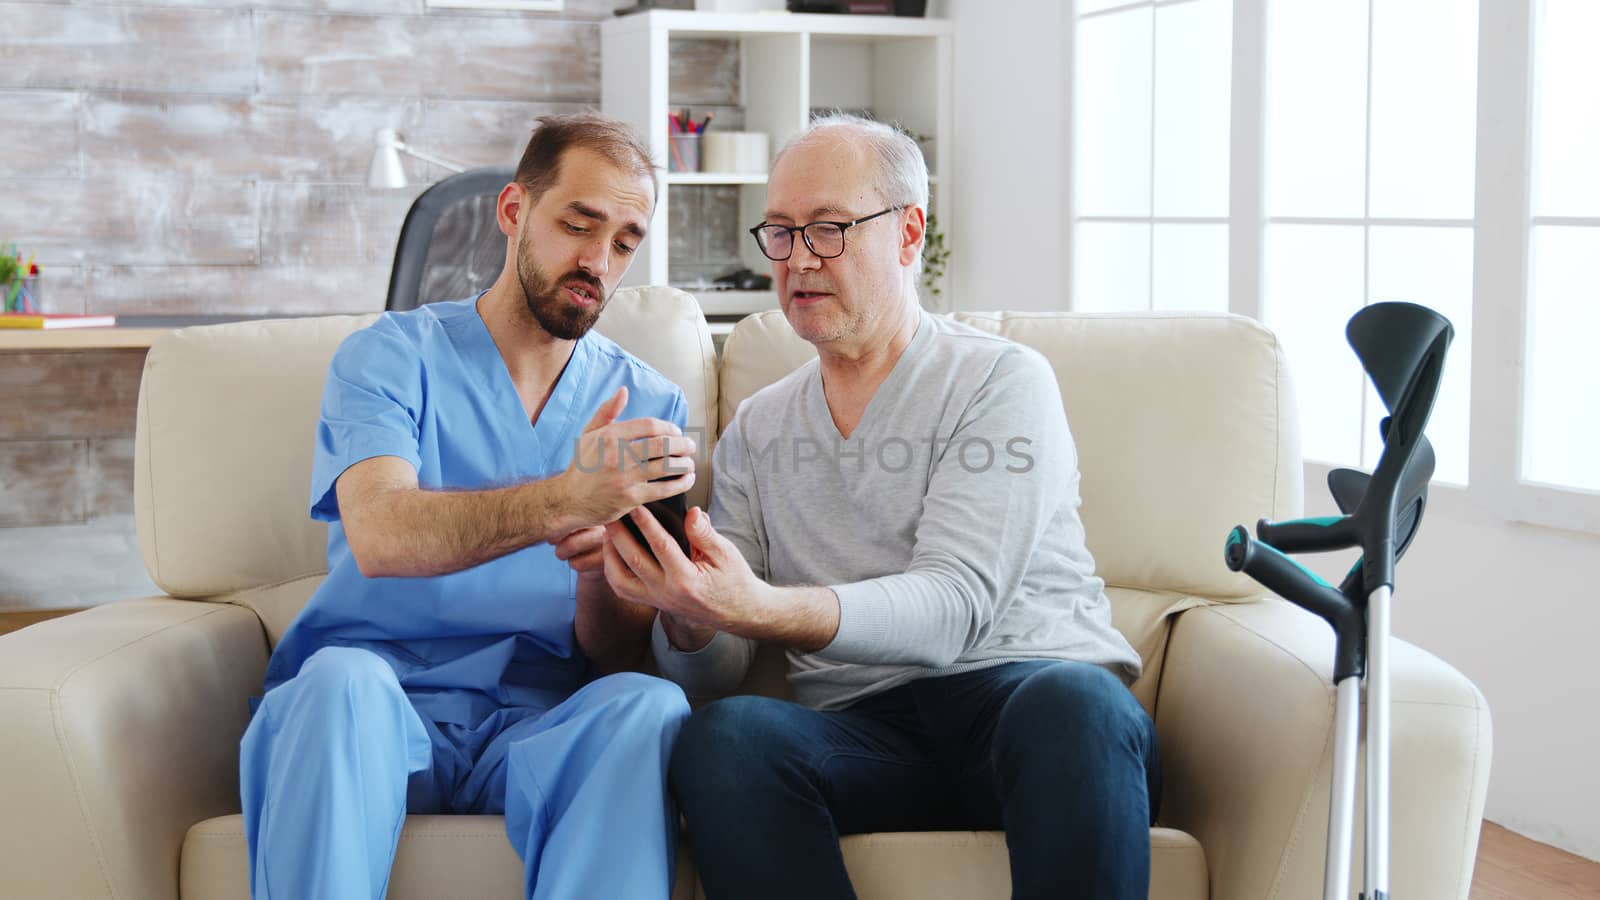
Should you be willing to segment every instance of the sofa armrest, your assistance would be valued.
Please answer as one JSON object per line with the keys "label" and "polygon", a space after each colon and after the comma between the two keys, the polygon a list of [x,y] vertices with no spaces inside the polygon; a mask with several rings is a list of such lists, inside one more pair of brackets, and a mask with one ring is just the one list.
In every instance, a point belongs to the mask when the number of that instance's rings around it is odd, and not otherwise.
{"label": "sofa armrest", "polygon": [[[1334,645],[1333,631],[1320,620],[1278,598],[1187,611],[1179,617],[1171,637],[1157,702],[1157,719],[1165,777],[1162,822],[1196,836],[1205,851],[1211,876],[1211,897],[1239,900],[1320,897],[1324,866],[1335,700],[1330,678]],[[1491,720],[1484,696],[1459,672],[1412,644],[1391,641],[1392,744],[1391,790],[1391,893],[1398,897],[1467,899],[1487,786],[1491,746]],[[1361,884],[1364,839],[1358,833],[1353,844],[1352,884]],[[1359,782],[1356,815],[1361,822],[1364,789]]]}
{"label": "sofa armrest", "polygon": [[0,897],[176,899],[179,851],[187,829],[197,821],[238,810],[237,745],[249,718],[248,696],[260,690],[268,653],[260,620],[247,609],[224,604],[153,598],[112,603],[0,636],[0,820]]}

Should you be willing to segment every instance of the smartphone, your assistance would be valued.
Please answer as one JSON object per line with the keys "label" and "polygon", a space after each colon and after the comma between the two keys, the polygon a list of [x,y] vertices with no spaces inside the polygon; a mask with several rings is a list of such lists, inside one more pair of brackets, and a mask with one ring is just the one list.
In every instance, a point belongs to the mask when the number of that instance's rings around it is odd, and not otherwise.
{"label": "smartphone", "polygon": [[[677,543],[680,549],[687,558],[691,554],[690,546],[686,533],[686,524],[687,504],[685,495],[681,493],[665,499],[651,502],[644,505]],[[647,552],[654,552],[630,513],[623,516],[620,521]]]}

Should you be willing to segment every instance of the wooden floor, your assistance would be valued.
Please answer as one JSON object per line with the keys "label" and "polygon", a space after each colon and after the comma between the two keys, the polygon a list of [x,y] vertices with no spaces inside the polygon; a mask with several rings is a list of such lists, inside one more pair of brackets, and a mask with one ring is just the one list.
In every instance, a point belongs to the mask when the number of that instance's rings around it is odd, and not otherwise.
{"label": "wooden floor", "polygon": [[1533,841],[1486,820],[1483,829],[1475,871],[1471,900],[1597,900],[1600,896],[1600,864]]}
{"label": "wooden floor", "polygon": [[[1600,864],[1528,839],[1487,820],[1483,826],[1470,900],[1600,900]],[[43,612],[0,612],[0,635],[72,610]]]}
{"label": "wooden floor", "polygon": [[0,635],[2,635],[45,620],[78,611],[71,609],[64,610],[46,610],[12,611],[0,612]]}

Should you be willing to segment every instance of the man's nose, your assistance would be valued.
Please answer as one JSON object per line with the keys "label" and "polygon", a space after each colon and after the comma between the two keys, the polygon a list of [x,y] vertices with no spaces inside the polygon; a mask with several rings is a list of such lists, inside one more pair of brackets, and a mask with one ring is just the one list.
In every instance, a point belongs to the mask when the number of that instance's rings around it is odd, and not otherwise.
{"label": "man's nose", "polygon": [[799,272],[819,268],[822,260],[811,249],[800,236],[796,235],[792,244],[791,254],[786,262],[791,272]]}
{"label": "man's nose", "polygon": [[609,262],[608,242],[602,238],[585,242],[582,246],[577,264],[582,270],[598,277],[604,276],[608,272]]}

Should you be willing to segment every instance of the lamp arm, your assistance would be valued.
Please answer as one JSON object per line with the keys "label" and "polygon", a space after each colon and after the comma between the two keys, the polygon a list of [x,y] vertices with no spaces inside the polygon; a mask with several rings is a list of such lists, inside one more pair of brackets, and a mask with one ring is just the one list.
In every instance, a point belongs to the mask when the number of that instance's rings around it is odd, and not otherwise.
{"label": "lamp arm", "polygon": [[414,149],[406,143],[397,141],[394,146],[398,151],[457,173],[466,171],[466,166],[459,163],[442,158]]}

